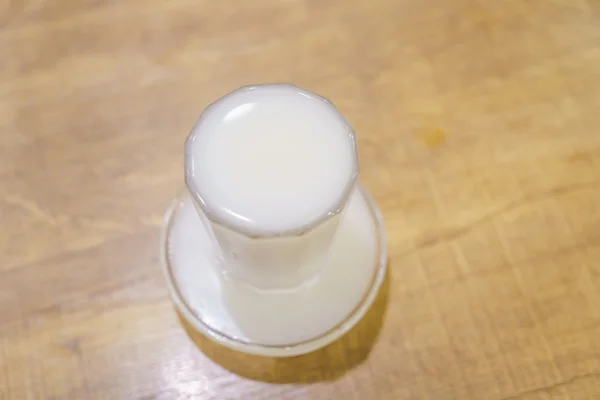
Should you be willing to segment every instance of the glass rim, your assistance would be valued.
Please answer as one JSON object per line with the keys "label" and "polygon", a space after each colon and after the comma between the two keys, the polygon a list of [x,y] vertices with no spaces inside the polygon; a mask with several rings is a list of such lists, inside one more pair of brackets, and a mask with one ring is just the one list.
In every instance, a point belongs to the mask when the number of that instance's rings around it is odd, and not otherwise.
{"label": "glass rim", "polygon": [[[342,212],[349,199],[358,180],[360,169],[356,133],[350,124],[334,103],[327,98],[311,91],[290,83],[267,83],[243,86],[222,96],[208,105],[202,112],[190,131],[185,141],[184,150],[185,183],[190,195],[196,206],[200,208],[210,223],[218,225],[245,236],[251,239],[266,239],[271,238],[301,236],[313,230],[326,221]],[[194,182],[189,151],[190,143],[195,137],[199,128],[204,120],[208,111],[217,103],[234,94],[244,91],[249,91],[266,87],[287,87],[320,101],[333,112],[344,126],[351,141],[353,167],[353,171],[346,184],[333,206],[328,209],[304,225],[289,229],[273,232],[257,234],[250,229],[246,229],[238,225],[226,221],[212,210],[204,199],[202,192]]]}

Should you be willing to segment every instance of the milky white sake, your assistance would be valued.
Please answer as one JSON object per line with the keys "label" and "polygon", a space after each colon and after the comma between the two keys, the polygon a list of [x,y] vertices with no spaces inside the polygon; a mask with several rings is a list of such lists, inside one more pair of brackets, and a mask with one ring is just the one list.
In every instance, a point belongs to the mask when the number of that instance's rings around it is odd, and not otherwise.
{"label": "milky white sake", "polygon": [[329,263],[311,284],[288,290],[256,290],[234,279],[224,279],[215,267],[214,247],[189,198],[183,204],[172,225],[169,243],[169,256],[172,267],[174,280],[189,308],[213,329],[239,340],[266,345],[288,345],[313,339],[335,327],[353,312],[375,283],[377,271],[380,267],[378,233],[366,200],[361,191],[357,191],[352,197],[330,249]]}
{"label": "milky white sake", "polygon": [[266,234],[299,229],[316,221],[335,210],[349,183],[357,172],[354,143],[351,129],[331,104],[307,91],[288,85],[265,85],[236,91],[209,107],[195,127],[188,148],[189,169],[193,170],[192,183],[199,191],[206,206],[218,218],[240,228]]}
{"label": "milky white sake", "polygon": [[266,85],[240,89],[214,103],[204,113],[194,128],[186,145],[187,184],[193,196],[184,198],[175,213],[169,228],[167,257],[171,266],[173,283],[186,307],[214,332],[225,335],[230,339],[267,346],[295,345],[323,335],[355,313],[379,278],[381,249],[379,225],[364,191],[355,187],[358,171],[356,147],[352,130],[333,106],[319,96],[290,85]]}

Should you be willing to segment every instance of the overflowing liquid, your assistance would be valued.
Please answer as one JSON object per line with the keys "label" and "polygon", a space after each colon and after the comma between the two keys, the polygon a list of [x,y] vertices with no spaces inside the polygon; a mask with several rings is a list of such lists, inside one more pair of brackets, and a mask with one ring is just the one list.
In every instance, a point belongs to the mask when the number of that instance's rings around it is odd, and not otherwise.
{"label": "overflowing liquid", "polygon": [[213,330],[232,339],[269,346],[285,346],[313,339],[342,323],[359,305],[373,286],[380,266],[380,246],[378,228],[372,205],[356,184],[358,160],[353,131],[331,103],[309,92],[290,85],[265,85],[240,89],[224,97],[205,110],[189,137],[186,147],[187,185],[193,195],[185,199],[174,216],[168,241],[168,253],[174,281],[188,308]]}

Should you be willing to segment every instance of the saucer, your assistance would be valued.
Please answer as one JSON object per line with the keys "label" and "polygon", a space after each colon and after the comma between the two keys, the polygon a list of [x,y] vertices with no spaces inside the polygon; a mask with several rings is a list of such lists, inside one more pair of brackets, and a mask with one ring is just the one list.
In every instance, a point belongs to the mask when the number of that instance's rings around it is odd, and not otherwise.
{"label": "saucer", "polygon": [[382,217],[376,204],[365,188],[358,184],[347,205],[324,264],[317,276],[293,289],[261,290],[226,275],[220,266],[219,249],[212,238],[210,228],[199,216],[189,193],[185,191],[173,201],[166,214],[161,243],[161,257],[170,293],[179,312],[193,328],[212,340],[233,350],[268,357],[290,357],[314,351],[332,342],[350,330],[365,314],[375,299],[385,276],[387,265],[387,248]]}

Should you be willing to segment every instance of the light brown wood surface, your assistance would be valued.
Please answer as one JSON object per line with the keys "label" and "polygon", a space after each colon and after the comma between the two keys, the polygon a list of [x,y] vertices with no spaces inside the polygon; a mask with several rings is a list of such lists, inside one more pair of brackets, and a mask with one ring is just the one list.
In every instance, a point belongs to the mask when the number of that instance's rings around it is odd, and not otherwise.
{"label": "light brown wood surface", "polygon": [[[2,0],[0,12],[0,399],[426,399],[497,400],[600,399],[600,3],[595,0],[353,0],[325,1],[307,0],[203,1],[182,0]],[[373,192],[384,214],[389,240],[390,272],[373,310],[350,334],[322,351],[289,360],[269,360],[232,353],[184,331],[170,302],[159,265],[158,248],[163,211],[183,184],[182,152],[184,139],[203,107],[225,93],[245,84],[290,81],[331,98],[356,128],[359,139],[363,183]]]}

